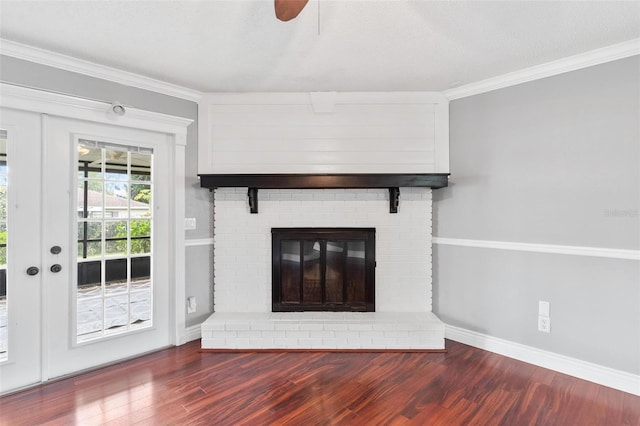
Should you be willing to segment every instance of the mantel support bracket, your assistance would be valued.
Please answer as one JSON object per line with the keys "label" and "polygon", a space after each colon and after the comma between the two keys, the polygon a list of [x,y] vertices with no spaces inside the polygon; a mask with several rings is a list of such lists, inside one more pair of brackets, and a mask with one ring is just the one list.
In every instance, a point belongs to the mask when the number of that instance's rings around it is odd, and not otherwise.
{"label": "mantel support bracket", "polygon": [[258,212],[258,188],[254,187],[249,187],[248,190],[248,201],[251,215],[252,214],[257,214]]}
{"label": "mantel support bracket", "polygon": [[390,187],[389,190],[389,199],[390,203],[389,212],[393,214],[398,212],[399,203],[400,191],[399,187]]}

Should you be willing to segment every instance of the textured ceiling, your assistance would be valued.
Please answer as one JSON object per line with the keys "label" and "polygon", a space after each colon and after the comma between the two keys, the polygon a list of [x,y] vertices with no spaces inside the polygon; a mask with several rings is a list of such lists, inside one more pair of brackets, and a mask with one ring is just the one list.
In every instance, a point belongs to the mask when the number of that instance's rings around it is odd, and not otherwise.
{"label": "textured ceiling", "polygon": [[390,0],[385,1],[311,0],[297,19],[286,23],[276,20],[271,0],[257,1],[10,1],[0,0],[0,37],[140,74],[201,91],[368,91],[443,90],[640,37],[640,2],[484,1],[447,2]]}

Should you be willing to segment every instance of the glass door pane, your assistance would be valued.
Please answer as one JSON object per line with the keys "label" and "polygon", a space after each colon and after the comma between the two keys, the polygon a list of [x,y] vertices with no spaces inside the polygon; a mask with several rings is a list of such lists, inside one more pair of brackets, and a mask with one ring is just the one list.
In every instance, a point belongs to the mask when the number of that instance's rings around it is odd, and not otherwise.
{"label": "glass door pane", "polygon": [[309,304],[322,304],[322,291],[321,284],[322,280],[321,271],[321,241],[307,240],[303,242],[303,283],[302,290],[304,303]]}
{"label": "glass door pane", "polygon": [[76,334],[78,343],[152,326],[152,230],[153,222],[151,205],[153,189],[152,171],[153,155],[150,149],[132,151],[131,147],[110,145],[106,143],[80,139],[77,144],[78,162],[77,168],[78,186],[77,221],[78,283],[76,294],[77,317]]}
{"label": "glass door pane", "polygon": [[281,299],[282,303],[293,303],[298,304],[301,302],[300,291],[300,250],[301,242],[298,240],[286,240],[281,242],[280,284],[281,288]]}
{"label": "glass door pane", "polygon": [[330,304],[342,304],[344,300],[343,293],[345,274],[345,241],[327,241],[326,246],[326,260],[325,283],[325,303]]}
{"label": "glass door pane", "polygon": [[346,274],[346,302],[353,305],[364,305],[366,289],[366,250],[365,241],[347,241]]}

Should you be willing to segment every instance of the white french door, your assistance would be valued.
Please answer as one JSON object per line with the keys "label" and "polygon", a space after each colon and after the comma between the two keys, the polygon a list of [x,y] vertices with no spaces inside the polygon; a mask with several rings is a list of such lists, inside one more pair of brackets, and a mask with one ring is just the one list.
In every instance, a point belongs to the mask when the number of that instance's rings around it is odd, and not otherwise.
{"label": "white french door", "polygon": [[170,162],[167,135],[55,117],[46,117],[44,123],[43,170],[44,178],[43,238],[46,276],[43,289],[45,313],[44,343],[48,352],[43,372],[51,378],[169,345],[169,292],[170,260],[168,254],[170,208],[168,171]]}
{"label": "white french door", "polygon": [[41,159],[40,141],[41,137],[40,118],[38,114],[0,109],[0,221],[1,225],[0,270],[2,276],[0,284],[0,393],[41,381],[41,326],[42,322],[41,285],[43,275],[41,271],[41,199],[40,195],[41,177],[40,163]]}
{"label": "white french door", "polygon": [[[170,344],[169,278],[172,272],[169,246],[171,225],[170,192],[171,148],[170,139],[166,134],[38,114],[2,109],[2,129],[6,131],[7,196],[8,200],[6,227],[7,270],[6,277],[6,361],[0,360],[0,392],[28,385],[156,349]],[[2,170],[0,166],[0,191],[2,182]]]}

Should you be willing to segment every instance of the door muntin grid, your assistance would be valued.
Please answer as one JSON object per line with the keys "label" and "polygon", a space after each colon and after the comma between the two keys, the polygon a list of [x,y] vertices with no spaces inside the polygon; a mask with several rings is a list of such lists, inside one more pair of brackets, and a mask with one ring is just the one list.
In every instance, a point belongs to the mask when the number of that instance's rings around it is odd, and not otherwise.
{"label": "door muntin grid", "polygon": [[153,191],[153,149],[112,144],[104,142],[80,139],[77,144],[77,281],[76,290],[76,342],[80,343],[152,327],[153,311],[152,247],[153,229],[152,207]]}

